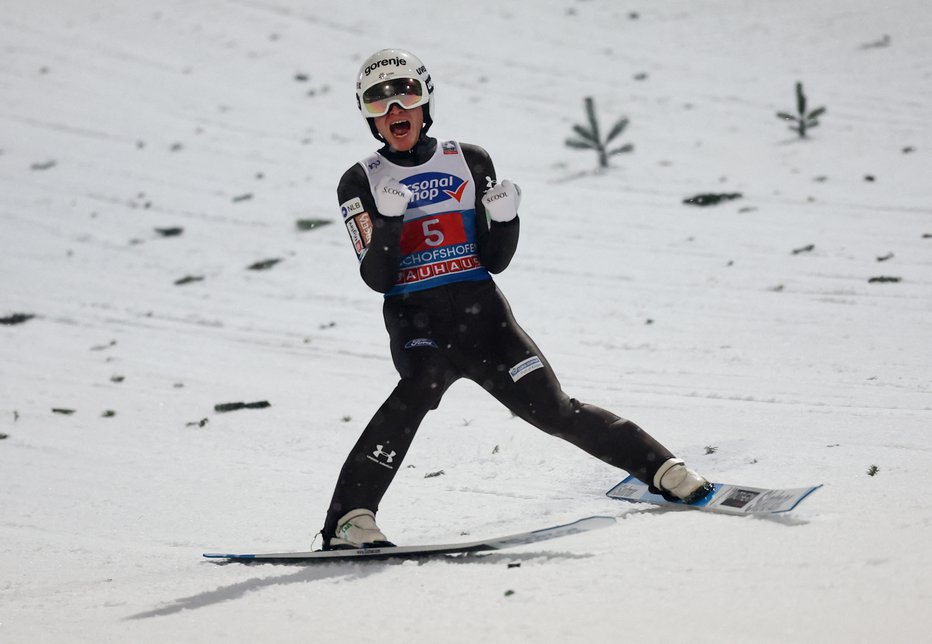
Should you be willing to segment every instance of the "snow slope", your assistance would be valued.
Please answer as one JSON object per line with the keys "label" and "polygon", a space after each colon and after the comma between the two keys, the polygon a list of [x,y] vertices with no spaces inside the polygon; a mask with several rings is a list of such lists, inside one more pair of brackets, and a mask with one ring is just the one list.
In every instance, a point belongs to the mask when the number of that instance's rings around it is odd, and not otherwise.
{"label": "snow slope", "polygon": [[[1,642],[592,642],[796,642],[921,641],[930,631],[932,502],[932,371],[932,162],[932,11],[924,0],[617,2],[598,0],[444,3],[441,10],[394,1],[341,4],[290,0],[12,1],[0,13],[0,317],[36,316],[0,331],[0,638]],[[333,193],[340,174],[375,145],[353,105],[352,79],[363,57],[384,46],[408,46],[427,62],[437,85],[437,136],[478,143],[490,150],[499,174],[522,185],[522,241],[512,267],[497,279],[522,323],[546,353],[569,393],[633,419],[712,478],[761,486],[826,485],[789,516],[773,520],[650,511],[602,496],[623,474],[514,419],[472,383],[457,383],[427,421],[380,510],[380,526],[400,544],[479,538],[602,514],[620,517],[614,528],[472,560],[300,567],[217,565],[199,559],[202,551],[306,549],[319,528],[343,457],[395,381],[379,310],[381,297],[362,284]],[[626,114],[633,151],[599,174],[594,155],[563,146],[591,94],[604,123]],[[808,141],[799,141],[774,114],[793,107],[796,81],[827,114]],[[682,200],[703,192],[741,192],[743,198],[704,209]],[[216,414],[215,403],[269,401],[270,408]],[[246,268],[270,258],[282,260],[263,272]],[[300,232],[297,220],[333,222]],[[155,229],[183,228],[170,238]]]}

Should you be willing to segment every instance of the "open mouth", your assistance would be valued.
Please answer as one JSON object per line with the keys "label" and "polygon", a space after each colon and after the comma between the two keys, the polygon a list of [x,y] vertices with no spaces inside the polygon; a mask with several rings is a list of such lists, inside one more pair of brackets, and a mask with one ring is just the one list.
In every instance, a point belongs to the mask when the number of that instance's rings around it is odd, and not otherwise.
{"label": "open mouth", "polygon": [[396,137],[403,137],[409,133],[411,129],[411,122],[405,119],[400,119],[394,121],[389,124],[389,128],[392,135]]}

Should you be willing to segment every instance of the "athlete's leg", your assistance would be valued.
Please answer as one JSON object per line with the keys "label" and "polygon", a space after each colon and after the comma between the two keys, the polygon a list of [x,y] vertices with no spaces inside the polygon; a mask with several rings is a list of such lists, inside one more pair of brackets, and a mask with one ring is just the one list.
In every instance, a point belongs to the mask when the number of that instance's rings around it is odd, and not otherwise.
{"label": "athlete's leg", "polygon": [[564,439],[603,461],[626,471],[651,486],[658,467],[674,455],[670,451],[635,423],[594,405],[581,402],[565,395],[551,369],[545,368],[528,375],[516,383],[500,377],[489,391],[514,413],[536,427],[554,436]]}
{"label": "athlete's leg", "polygon": [[426,369],[422,378],[403,378],[373,417],[350,452],[340,472],[323,530],[324,539],[328,540],[333,534],[338,519],[350,510],[364,508],[376,513],[382,498],[400,467],[421,422],[428,411],[436,407],[447,385],[434,387],[435,382],[443,382],[442,372]]}
{"label": "athlete's leg", "polygon": [[369,422],[349,454],[340,473],[322,532],[325,543],[333,536],[338,520],[350,510],[367,509],[374,513],[398,470],[425,415],[437,407],[445,391],[459,377],[448,361],[428,323],[429,316],[404,309],[397,304],[387,302],[385,309],[386,324],[390,335],[393,360],[401,378],[392,392]]}
{"label": "athlete's leg", "polygon": [[564,393],[556,376],[540,349],[516,322],[504,297],[495,289],[479,294],[477,304],[483,313],[481,322],[473,323],[466,331],[466,364],[461,366],[466,376],[480,384],[514,413],[541,430],[570,442],[603,461],[627,471],[648,484],[652,484],[654,475],[662,464],[674,454],[636,424],[594,405],[583,403],[568,396]]}

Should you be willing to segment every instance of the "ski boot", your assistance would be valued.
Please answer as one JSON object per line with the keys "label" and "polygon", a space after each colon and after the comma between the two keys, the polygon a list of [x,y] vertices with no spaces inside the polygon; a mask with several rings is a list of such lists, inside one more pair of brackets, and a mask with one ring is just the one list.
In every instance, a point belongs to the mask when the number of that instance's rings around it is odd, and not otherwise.
{"label": "ski boot", "polygon": [[680,501],[687,504],[692,504],[706,497],[713,489],[713,485],[703,477],[694,471],[686,467],[682,459],[672,458],[664,462],[658,470],[653,479],[653,484],[664,498],[670,501]]}
{"label": "ski boot", "polygon": [[335,534],[324,545],[323,550],[351,549],[389,547],[394,546],[379,529],[375,521],[375,516],[373,512],[367,509],[356,509],[349,512],[339,519]]}

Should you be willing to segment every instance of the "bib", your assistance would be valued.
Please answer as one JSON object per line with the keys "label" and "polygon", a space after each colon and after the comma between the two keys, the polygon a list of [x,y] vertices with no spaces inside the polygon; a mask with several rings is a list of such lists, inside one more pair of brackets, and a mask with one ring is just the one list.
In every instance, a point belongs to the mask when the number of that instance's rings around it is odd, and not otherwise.
{"label": "bib", "polygon": [[374,188],[383,176],[391,176],[412,190],[413,196],[403,216],[404,221],[401,242],[402,256],[395,285],[385,296],[390,296],[427,289],[450,283],[492,279],[479,260],[476,236],[475,185],[459,144],[454,141],[440,142],[432,158],[420,166],[408,167],[396,165],[377,153],[360,162],[365,170],[374,199]]}

